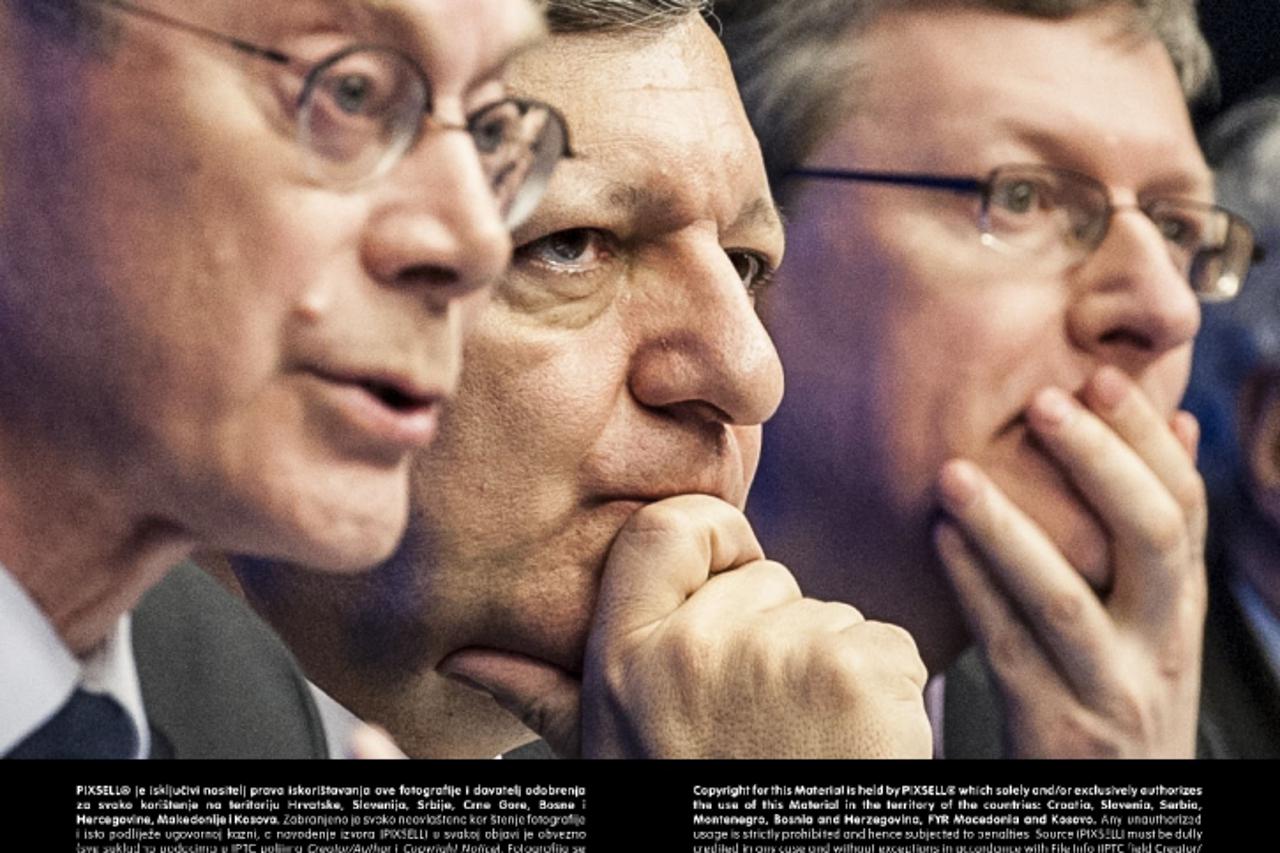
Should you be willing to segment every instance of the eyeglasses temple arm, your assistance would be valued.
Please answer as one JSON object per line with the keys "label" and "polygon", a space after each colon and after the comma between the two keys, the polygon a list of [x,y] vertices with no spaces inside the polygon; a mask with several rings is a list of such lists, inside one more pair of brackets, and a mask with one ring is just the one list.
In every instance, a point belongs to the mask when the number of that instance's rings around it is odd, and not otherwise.
{"label": "eyeglasses temple arm", "polygon": [[156,23],[174,28],[203,39],[228,46],[238,51],[282,65],[296,64],[296,59],[282,52],[258,45],[193,24],[122,0],[91,0],[100,5],[112,7],[119,10]]}
{"label": "eyeglasses temple arm", "polygon": [[986,181],[974,178],[955,176],[926,175],[909,173],[813,168],[795,168],[786,173],[785,178],[831,180],[864,182],[938,189],[961,193],[985,193],[988,185]]}

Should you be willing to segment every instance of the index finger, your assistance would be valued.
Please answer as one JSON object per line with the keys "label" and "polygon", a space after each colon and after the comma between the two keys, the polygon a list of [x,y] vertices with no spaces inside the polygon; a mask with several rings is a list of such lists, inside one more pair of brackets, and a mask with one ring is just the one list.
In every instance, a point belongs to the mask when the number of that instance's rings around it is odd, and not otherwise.
{"label": "index finger", "polygon": [[666,618],[707,582],[712,574],[763,559],[764,553],[747,519],[736,507],[708,495],[682,495],[662,500],[638,509],[619,532],[609,552],[601,582],[593,632],[614,636],[642,630]]}
{"label": "index finger", "polygon": [[1181,420],[1191,419],[1192,424],[1176,424],[1161,416],[1147,397],[1129,377],[1113,366],[1105,366],[1097,371],[1085,388],[1084,398],[1091,410],[1121,437],[1156,476],[1186,513],[1196,532],[1203,532],[1206,515],[1202,481],[1195,467],[1194,436],[1181,436],[1178,431],[1194,432],[1194,419],[1189,415],[1177,414]]}

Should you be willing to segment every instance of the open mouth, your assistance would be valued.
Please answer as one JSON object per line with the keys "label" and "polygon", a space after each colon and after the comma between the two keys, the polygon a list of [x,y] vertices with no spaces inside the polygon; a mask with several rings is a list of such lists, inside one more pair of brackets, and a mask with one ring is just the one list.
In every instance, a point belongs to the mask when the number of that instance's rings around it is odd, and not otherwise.
{"label": "open mouth", "polygon": [[348,436],[358,436],[357,441],[374,446],[394,448],[397,453],[420,448],[430,443],[434,436],[443,395],[424,385],[415,385],[412,380],[400,376],[338,371],[314,371],[311,376],[320,382],[328,406]]}
{"label": "open mouth", "polygon": [[362,380],[355,383],[360,387],[380,401],[385,406],[399,413],[411,413],[430,406],[435,402],[434,398],[418,396],[408,393],[395,385],[375,380]]}

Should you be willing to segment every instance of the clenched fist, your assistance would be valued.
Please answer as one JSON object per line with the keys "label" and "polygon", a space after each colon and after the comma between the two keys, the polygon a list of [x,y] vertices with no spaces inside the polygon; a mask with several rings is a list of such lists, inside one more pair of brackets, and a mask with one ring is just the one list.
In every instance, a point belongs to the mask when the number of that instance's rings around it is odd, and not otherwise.
{"label": "clenched fist", "polygon": [[[659,501],[637,510],[618,534],[607,560],[580,684],[566,673],[535,661],[513,679],[510,659],[501,667],[485,667],[485,652],[456,652],[441,668],[487,690],[564,754],[591,757],[869,757],[928,758],[933,743],[921,696],[927,674],[909,634],[896,627],[866,620],[851,606],[805,599],[787,568],[767,560],[746,519],[734,506],[705,495],[685,495]],[[500,671],[506,674],[499,684],[491,676]]]}

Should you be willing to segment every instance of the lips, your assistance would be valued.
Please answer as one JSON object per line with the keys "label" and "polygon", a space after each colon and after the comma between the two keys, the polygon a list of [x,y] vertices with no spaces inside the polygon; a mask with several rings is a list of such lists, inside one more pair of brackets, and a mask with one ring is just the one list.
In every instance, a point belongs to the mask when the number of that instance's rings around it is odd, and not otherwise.
{"label": "lips", "polygon": [[364,442],[401,452],[412,451],[425,447],[434,439],[438,426],[439,412],[445,396],[444,389],[412,378],[409,374],[375,370],[321,368],[309,371],[309,377],[318,385],[325,404],[342,428]]}
{"label": "lips", "polygon": [[[632,469],[619,478],[606,473],[598,474],[598,482],[588,482],[586,490],[592,497],[585,502],[587,506],[614,503],[644,505],[683,495],[700,494],[717,498],[737,507],[744,505],[751,474],[743,470],[742,464],[736,454],[724,462],[711,465],[692,464],[680,471],[665,469],[646,472]],[[673,454],[670,458],[698,458],[686,455]]]}

